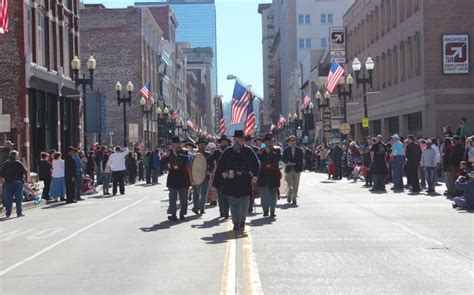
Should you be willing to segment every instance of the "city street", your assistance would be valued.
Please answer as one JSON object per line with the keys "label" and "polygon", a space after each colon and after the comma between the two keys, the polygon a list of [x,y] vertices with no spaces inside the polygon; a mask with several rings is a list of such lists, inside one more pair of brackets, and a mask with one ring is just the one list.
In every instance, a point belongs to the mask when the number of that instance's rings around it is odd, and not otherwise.
{"label": "city street", "polygon": [[[325,174],[303,173],[301,181],[298,208],[286,204],[286,199],[279,200],[276,220],[262,217],[262,208],[257,206],[255,215],[250,217],[244,234],[233,234],[231,222],[218,219],[218,208],[209,208],[204,216],[197,216],[189,211],[187,221],[172,223],[165,218],[168,200],[164,185],[149,187],[142,184],[127,187],[126,195],[106,198],[94,196],[76,204],[54,204],[25,211],[26,217],[9,219],[0,223],[0,294],[341,294],[379,294],[383,293],[404,294],[472,294],[474,290],[474,215],[470,212],[453,210],[449,201],[440,195],[435,197],[405,193],[372,194],[362,186],[363,182],[330,181]],[[437,187],[439,193],[445,188]]]}

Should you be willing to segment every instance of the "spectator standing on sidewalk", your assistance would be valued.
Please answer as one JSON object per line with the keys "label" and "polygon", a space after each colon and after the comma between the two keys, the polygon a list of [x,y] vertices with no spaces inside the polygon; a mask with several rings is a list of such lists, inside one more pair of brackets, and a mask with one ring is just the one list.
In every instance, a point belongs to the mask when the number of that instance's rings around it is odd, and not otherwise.
{"label": "spectator standing on sidewalk", "polygon": [[86,176],[87,174],[91,179],[93,183],[94,181],[94,176],[96,168],[95,165],[95,156],[94,151],[91,150],[87,155]]}
{"label": "spectator standing on sidewalk", "polygon": [[158,147],[157,146],[154,152],[153,152],[151,157],[152,167],[153,167],[151,171],[152,177],[152,184],[160,184],[159,181],[160,170],[161,164],[161,159],[160,152]]}
{"label": "spectator standing on sidewalk", "polygon": [[44,185],[42,193],[42,199],[47,200],[45,201],[50,201],[54,200],[50,197],[50,189],[52,177],[52,166],[48,160],[48,155],[46,152],[42,152],[40,155],[39,167],[38,172],[39,170],[39,181],[43,181]]}
{"label": "spectator standing on sidewalk", "polygon": [[[452,197],[456,196],[456,191],[454,183],[458,174],[461,161],[463,161],[465,148],[463,146],[461,140],[459,136],[455,135],[453,138],[453,145],[450,153],[449,154],[448,163],[450,168],[449,174],[449,178],[445,179],[447,183],[449,181],[450,183],[448,187],[448,197],[452,198]],[[449,188],[453,188],[450,192]]]}
{"label": "spectator standing on sidewalk", "polygon": [[392,169],[393,185],[394,183],[393,191],[403,191],[403,178],[405,155],[405,150],[403,145],[398,134],[394,134],[392,137],[392,144],[391,155],[393,158]]}
{"label": "spectator standing on sidewalk", "polygon": [[148,150],[147,150],[143,158],[143,163],[145,170],[146,185],[147,184],[151,184],[151,172],[153,167],[151,158],[152,156],[152,152]]}
{"label": "spectator standing on sidewalk", "polygon": [[462,117],[460,123],[458,127],[457,134],[458,135],[462,138],[467,138],[469,135],[469,129],[466,118],[464,117]]}
{"label": "spectator standing on sidewalk", "polygon": [[110,165],[108,165],[108,161],[111,153],[113,152],[110,149],[105,151],[101,164],[102,173],[103,187],[103,196],[110,195],[109,191],[111,175],[112,171]]}
{"label": "spectator standing on sidewalk", "polygon": [[127,170],[130,184],[135,184],[136,180],[138,167],[137,162],[137,157],[136,153],[129,153],[129,155],[127,161]]}
{"label": "spectator standing on sidewalk", "polygon": [[[72,147],[68,147],[66,156],[64,162],[64,176],[66,188],[66,203],[77,203],[75,186],[76,174],[76,163],[73,157],[77,150]],[[84,200],[79,197],[78,200]]]}
{"label": "spectator standing on sidewalk", "polygon": [[53,156],[53,160],[52,165],[53,169],[52,174],[51,188],[50,193],[52,197],[57,201],[65,201],[65,178],[64,180],[65,174],[65,166],[64,161],[61,157],[61,153],[57,152]]}
{"label": "spectator standing on sidewalk", "polygon": [[28,176],[27,171],[23,163],[18,160],[18,152],[12,149],[9,153],[8,160],[3,163],[3,168],[0,173],[0,177],[4,179],[5,204],[6,210],[6,217],[9,218],[11,214],[13,202],[15,199],[17,217],[23,217],[22,210],[23,188],[25,178],[26,180]]}
{"label": "spectator standing on sidewalk", "polygon": [[103,180],[102,179],[102,163],[106,150],[107,149],[103,146],[97,146],[97,147],[94,159],[95,165],[96,170],[97,184],[102,184]]}
{"label": "spectator standing on sidewalk", "polygon": [[406,138],[408,139],[408,144],[406,148],[406,157],[407,161],[406,165],[408,182],[412,187],[410,192],[416,193],[420,193],[420,184],[418,175],[421,158],[421,150],[420,146],[416,142],[415,135],[410,135]]}
{"label": "spectator standing on sidewalk", "polygon": [[436,169],[438,162],[438,158],[436,150],[432,148],[432,141],[427,139],[426,144],[426,148],[422,152],[421,166],[424,168],[425,178],[428,188],[427,193],[435,193],[436,173]]}
{"label": "spectator standing on sidewalk", "polygon": [[378,191],[385,192],[385,176],[388,170],[387,165],[386,157],[387,149],[386,145],[382,142],[383,138],[382,135],[378,135],[375,139],[375,143],[372,145],[370,155],[371,153],[371,159],[372,163],[370,168],[372,175],[373,183],[373,187],[370,191],[376,192]]}
{"label": "spectator standing on sidewalk", "polygon": [[79,155],[79,151],[76,151],[73,156],[73,158],[75,162],[76,167],[75,182],[75,194],[76,198],[80,200],[81,199],[82,191],[82,187],[84,179],[84,167]]}
{"label": "spectator standing on sidewalk", "polygon": [[117,146],[114,153],[110,155],[108,163],[111,167],[112,171],[113,185],[113,195],[115,196],[117,193],[117,186],[119,186],[121,195],[124,195],[125,193],[124,175],[126,170],[125,159],[130,152],[128,148],[122,151],[122,148],[119,146]]}

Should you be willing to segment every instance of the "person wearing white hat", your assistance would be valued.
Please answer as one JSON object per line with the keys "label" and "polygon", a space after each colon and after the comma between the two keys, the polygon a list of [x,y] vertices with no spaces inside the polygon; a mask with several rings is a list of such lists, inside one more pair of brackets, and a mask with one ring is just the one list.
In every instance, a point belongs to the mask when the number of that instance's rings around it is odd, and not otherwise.
{"label": "person wearing white hat", "polygon": [[394,186],[392,189],[395,191],[403,191],[403,171],[405,152],[404,147],[402,143],[398,134],[394,134],[392,137],[392,147],[391,154],[393,158],[392,169],[393,180]]}

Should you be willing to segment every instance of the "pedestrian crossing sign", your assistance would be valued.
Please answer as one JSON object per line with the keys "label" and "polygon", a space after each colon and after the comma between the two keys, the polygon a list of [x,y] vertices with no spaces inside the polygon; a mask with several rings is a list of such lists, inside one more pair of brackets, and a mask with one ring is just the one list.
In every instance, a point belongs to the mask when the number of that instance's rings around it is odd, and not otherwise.
{"label": "pedestrian crossing sign", "polygon": [[364,128],[368,128],[369,126],[369,122],[368,118],[363,118],[362,121],[362,127]]}

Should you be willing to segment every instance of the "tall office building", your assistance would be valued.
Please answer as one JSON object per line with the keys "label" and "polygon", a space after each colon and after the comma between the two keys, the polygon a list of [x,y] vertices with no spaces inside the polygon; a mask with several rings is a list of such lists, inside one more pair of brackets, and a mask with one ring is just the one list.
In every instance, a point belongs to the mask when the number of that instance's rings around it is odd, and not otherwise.
{"label": "tall office building", "polygon": [[217,93],[217,49],[216,26],[216,13],[215,0],[150,0],[148,1],[144,0],[139,2],[135,2],[135,6],[140,7],[148,7],[170,5],[178,20],[177,37],[177,42],[190,42],[192,47],[209,47],[213,49],[212,74],[211,93],[213,98]]}

